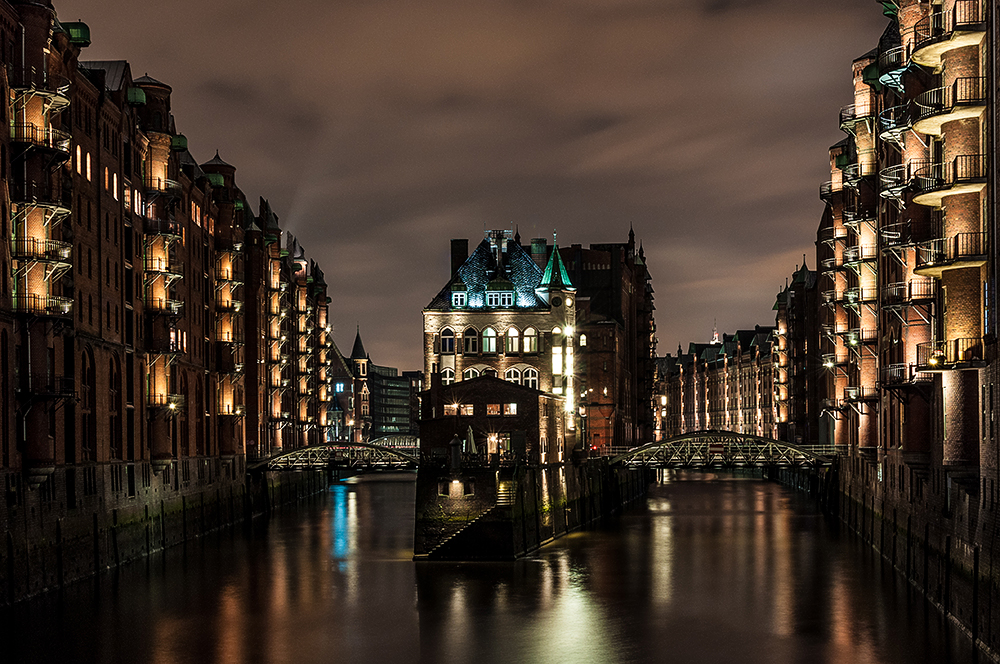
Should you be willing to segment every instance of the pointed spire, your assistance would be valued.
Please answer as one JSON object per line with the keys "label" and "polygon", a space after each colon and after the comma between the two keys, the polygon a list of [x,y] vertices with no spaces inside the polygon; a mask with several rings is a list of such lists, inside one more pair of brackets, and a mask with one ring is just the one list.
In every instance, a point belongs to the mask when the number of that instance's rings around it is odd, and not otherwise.
{"label": "pointed spire", "polygon": [[539,288],[545,290],[552,288],[558,288],[568,290],[576,290],[572,284],[567,271],[563,262],[557,245],[554,245]]}
{"label": "pointed spire", "polygon": [[364,348],[360,333],[360,325],[358,324],[356,337],[350,359],[355,360],[366,360],[368,356]]}

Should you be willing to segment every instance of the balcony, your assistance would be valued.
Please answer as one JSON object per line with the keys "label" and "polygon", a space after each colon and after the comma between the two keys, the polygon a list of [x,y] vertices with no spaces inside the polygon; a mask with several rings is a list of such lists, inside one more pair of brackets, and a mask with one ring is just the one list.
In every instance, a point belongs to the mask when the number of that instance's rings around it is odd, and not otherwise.
{"label": "balcony", "polygon": [[844,301],[845,305],[849,305],[856,306],[863,303],[872,302],[876,301],[877,297],[877,289],[873,288],[852,287],[846,290],[844,294]]}
{"label": "balcony", "polygon": [[901,93],[903,87],[902,82],[902,78],[907,66],[907,49],[906,45],[901,45],[888,50],[880,54],[878,62],[880,76],[878,81],[884,86],[888,86]]}
{"label": "balcony", "polygon": [[912,245],[911,225],[909,221],[892,224],[889,224],[880,229],[883,248],[907,247]]}
{"label": "balcony", "polygon": [[840,366],[846,365],[848,362],[848,356],[846,352],[838,352],[836,353],[827,353],[823,354],[823,367],[830,369]]}
{"label": "balcony", "polygon": [[221,286],[227,284],[234,286],[242,285],[243,281],[239,277],[239,275],[234,268],[230,267],[226,268],[218,268],[215,275],[217,284]]}
{"label": "balcony", "polygon": [[39,208],[45,212],[44,225],[48,227],[53,227],[57,225],[71,214],[71,209],[68,203],[64,203],[59,197],[55,195],[50,187],[32,181],[23,183],[10,183],[9,187],[11,202],[21,208]]}
{"label": "balcony", "polygon": [[914,203],[935,207],[939,207],[946,196],[983,191],[986,185],[987,165],[987,154],[975,154],[973,155],[959,155],[949,162],[915,161],[911,163],[912,172],[917,193],[913,199]]}
{"label": "balcony", "polygon": [[985,366],[984,344],[982,338],[959,338],[950,340],[936,341],[917,344],[917,360],[916,367],[917,371],[932,372],[980,368]]}
{"label": "balcony", "polygon": [[874,162],[872,160],[871,154],[859,155],[858,162],[847,165],[842,169],[844,186],[854,188],[865,178],[874,175],[876,171]]}
{"label": "balcony", "polygon": [[243,305],[242,301],[234,299],[230,299],[226,300],[216,300],[216,310],[221,313],[237,313],[241,311]]}
{"label": "balcony", "polygon": [[937,282],[930,279],[922,279],[892,283],[884,286],[882,291],[883,307],[892,308],[898,308],[915,304],[933,301],[937,293]]}
{"label": "balcony", "polygon": [[219,343],[229,345],[242,345],[244,342],[242,331],[229,328],[216,331],[217,338],[216,339]]}
{"label": "balcony", "polygon": [[835,272],[842,270],[843,266],[843,262],[840,258],[833,256],[821,260],[820,264],[824,273]]}
{"label": "balcony", "polygon": [[829,305],[836,305],[841,303],[844,297],[844,293],[834,289],[823,291],[822,295],[823,303]]}
{"label": "balcony", "polygon": [[872,113],[872,104],[870,100],[860,104],[852,104],[841,108],[839,116],[840,129],[848,133],[852,133],[855,126],[859,123],[865,121],[871,117]]}
{"label": "balcony", "polygon": [[924,134],[940,136],[942,132],[942,125],[948,122],[970,118],[976,118],[985,110],[987,101],[987,79],[983,77],[957,78],[952,85],[929,90],[916,97],[915,102],[919,110],[919,115],[913,129]]}
{"label": "balcony", "polygon": [[13,298],[13,308],[17,313],[35,316],[63,318],[72,317],[73,307],[73,300],[70,298],[48,295],[24,293],[14,293]]}
{"label": "balcony", "polygon": [[862,345],[873,344],[877,342],[878,337],[877,330],[873,328],[849,328],[844,334],[846,344],[850,347],[855,347]]}
{"label": "balcony", "polygon": [[154,219],[146,218],[144,221],[144,230],[147,235],[160,236],[173,240],[180,239],[183,235],[182,223],[172,219]]}
{"label": "balcony", "polygon": [[148,336],[146,340],[145,349],[149,352],[156,355],[179,355],[185,352],[179,340],[171,335],[169,330],[162,330],[163,334],[155,334]]}
{"label": "balcony", "polygon": [[54,376],[46,374],[31,374],[27,385],[23,386],[22,392],[34,398],[43,400],[72,398],[76,396],[74,378],[65,376]]}
{"label": "balcony", "polygon": [[31,237],[13,237],[11,247],[11,255],[14,259],[24,261],[36,261],[50,263],[71,267],[72,243],[54,240]]}
{"label": "balcony", "polygon": [[155,315],[164,315],[174,317],[180,317],[183,313],[184,301],[162,298],[147,298],[145,302],[146,311]]}
{"label": "balcony", "polygon": [[162,196],[173,198],[181,196],[181,186],[179,182],[170,179],[157,177],[146,177],[144,181],[147,197],[151,199],[155,197]]}
{"label": "balcony", "polygon": [[879,137],[884,141],[891,142],[901,146],[904,134],[909,131],[912,125],[913,113],[912,106],[908,103],[888,108],[881,112],[879,116]]}
{"label": "balcony", "polygon": [[16,92],[22,95],[30,95],[43,98],[45,102],[45,111],[51,116],[63,110],[70,105],[70,95],[71,83],[69,79],[63,76],[50,74],[43,68],[27,67],[23,68],[8,68],[9,85]]}
{"label": "balcony", "polygon": [[216,351],[216,370],[221,374],[229,374],[238,375],[244,373],[244,366],[243,362],[238,361],[238,355],[232,351],[230,347],[224,345]]}
{"label": "balcony", "polygon": [[11,138],[13,143],[24,144],[39,149],[51,152],[64,161],[70,157],[71,135],[67,132],[47,127],[41,127],[31,124],[16,124],[11,126]]}
{"label": "balcony", "polygon": [[970,267],[979,267],[986,263],[988,246],[988,238],[986,233],[977,232],[975,233],[960,233],[950,238],[942,238],[919,244],[917,247],[914,273],[925,276],[940,278],[943,271],[947,269]]}
{"label": "balcony", "polygon": [[876,388],[867,386],[853,386],[844,388],[844,403],[854,403],[878,401],[878,391]]}
{"label": "balcony", "polygon": [[911,58],[915,63],[934,69],[941,67],[943,54],[951,50],[981,44],[987,27],[985,22],[986,16],[981,0],[956,0],[954,9],[944,12],[933,13],[917,23],[914,29],[914,43]]}
{"label": "balcony", "polygon": [[877,259],[878,251],[877,245],[854,245],[843,248],[843,264],[851,267],[856,266],[861,263],[874,261]]}
{"label": "balcony", "polygon": [[183,409],[185,402],[185,395],[163,393],[157,394],[147,394],[147,407],[151,409],[164,409],[170,411],[175,411]]}
{"label": "balcony", "polygon": [[903,191],[909,183],[910,176],[909,167],[905,164],[899,164],[882,169],[879,174],[879,194],[884,198],[900,198]]}
{"label": "balcony", "polygon": [[896,363],[881,366],[880,371],[881,385],[888,388],[912,386],[927,382],[933,379],[932,375],[927,373],[914,371],[915,366],[905,363]]}
{"label": "balcony", "polygon": [[160,257],[146,257],[144,261],[144,268],[146,272],[154,276],[164,275],[170,281],[183,277],[183,264],[177,261],[172,261],[166,258]]}
{"label": "balcony", "polygon": [[840,184],[836,184],[830,180],[820,185],[820,199],[826,202],[830,202],[833,198],[835,194],[841,194],[842,188]]}

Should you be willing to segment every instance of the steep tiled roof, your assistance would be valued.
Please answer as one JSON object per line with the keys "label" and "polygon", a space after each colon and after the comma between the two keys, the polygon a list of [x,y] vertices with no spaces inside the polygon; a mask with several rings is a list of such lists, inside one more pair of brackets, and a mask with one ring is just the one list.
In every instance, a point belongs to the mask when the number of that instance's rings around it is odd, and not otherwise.
{"label": "steep tiled roof", "polygon": [[557,245],[555,245],[552,251],[541,282],[540,287],[545,288],[561,288],[569,290],[575,290],[569,277]]}
{"label": "steep tiled roof", "polygon": [[[543,274],[539,267],[517,242],[507,241],[505,256],[505,274],[498,276],[498,266],[495,252],[489,241],[484,239],[458,269],[456,273],[425,308],[431,310],[448,310],[452,309],[451,300],[452,284],[460,283],[466,286],[469,307],[486,306],[486,292],[491,281],[499,278],[510,284],[515,292],[514,305],[518,309],[533,308],[547,308],[546,304],[538,298],[534,290],[541,282]],[[505,284],[505,290],[511,288]]]}
{"label": "steep tiled roof", "polygon": [[360,329],[358,329],[350,360],[367,359],[367,355],[360,335]]}

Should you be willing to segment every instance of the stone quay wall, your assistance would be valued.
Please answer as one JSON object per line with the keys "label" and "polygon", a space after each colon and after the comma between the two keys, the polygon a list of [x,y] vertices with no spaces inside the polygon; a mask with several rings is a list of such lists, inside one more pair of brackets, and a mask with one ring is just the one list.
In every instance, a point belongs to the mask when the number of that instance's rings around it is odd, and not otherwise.
{"label": "stone quay wall", "polygon": [[978,646],[995,660],[1000,661],[1000,542],[997,504],[987,494],[978,494],[962,484],[942,482],[939,488],[934,474],[904,482],[880,472],[878,465],[857,457],[839,457],[833,468],[818,471],[809,469],[781,469],[769,474],[770,478],[816,496],[827,513],[835,516],[889,563],[934,606],[968,633]]}
{"label": "stone quay wall", "polygon": [[552,540],[618,511],[645,496],[652,477],[651,471],[612,468],[604,459],[592,459],[579,463],[559,463],[536,466],[510,466],[470,464],[454,471],[442,466],[421,466],[417,476],[414,554],[415,560],[512,560],[530,553]]}
{"label": "stone quay wall", "polygon": [[[113,490],[111,466],[95,464],[93,476],[87,476],[85,491],[74,506],[55,496],[65,496],[66,469],[58,469],[48,482],[54,485],[47,491],[31,490],[0,503],[0,522],[7,524],[0,550],[0,604],[13,604],[43,592],[63,586],[227,526],[237,524],[275,507],[327,489],[329,482],[325,472],[267,473],[246,477],[211,476],[185,486],[154,475],[147,489],[141,486],[130,495]],[[137,474],[149,472],[140,467]]]}

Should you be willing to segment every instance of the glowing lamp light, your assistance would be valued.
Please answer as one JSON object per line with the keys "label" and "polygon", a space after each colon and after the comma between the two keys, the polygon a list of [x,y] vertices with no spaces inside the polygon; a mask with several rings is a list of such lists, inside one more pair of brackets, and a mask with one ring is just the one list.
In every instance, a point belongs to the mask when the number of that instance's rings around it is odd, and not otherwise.
{"label": "glowing lamp light", "polygon": [[930,358],[928,363],[932,366],[936,366],[939,362],[939,358],[936,356],[934,356]]}
{"label": "glowing lamp light", "polygon": [[824,364],[823,366],[827,368],[833,368],[834,364],[832,361],[827,360]]}
{"label": "glowing lamp light", "polygon": [[167,407],[171,410],[175,410],[176,408],[176,404],[174,403],[170,403]]}

